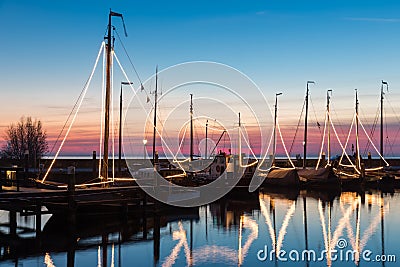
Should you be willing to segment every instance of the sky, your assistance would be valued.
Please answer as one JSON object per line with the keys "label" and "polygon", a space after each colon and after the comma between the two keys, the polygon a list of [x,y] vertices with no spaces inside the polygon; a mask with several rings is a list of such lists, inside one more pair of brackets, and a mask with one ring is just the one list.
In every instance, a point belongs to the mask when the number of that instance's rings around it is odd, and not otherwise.
{"label": "sky", "polygon": [[[0,132],[4,132],[8,125],[19,120],[20,116],[30,116],[40,119],[46,128],[51,147],[62,128],[91,71],[106,30],[109,9],[123,14],[129,37],[125,37],[121,21],[114,18],[113,23],[142,81],[146,80],[154,74],[156,65],[161,70],[181,63],[193,61],[211,61],[231,66],[249,77],[260,88],[272,108],[276,91],[280,92],[278,117],[285,142],[290,147],[294,136],[304,100],[306,81],[313,80],[316,84],[310,86],[310,127],[310,154],[317,155],[322,131],[316,127],[317,122],[323,126],[327,88],[333,90],[332,100],[333,120],[340,125],[340,137],[344,142],[354,111],[354,88],[358,89],[360,101],[360,115],[368,131],[372,126],[378,109],[381,80],[388,81],[389,89],[385,96],[386,143],[392,143],[386,149],[392,157],[400,154],[398,131],[399,125],[399,101],[400,39],[400,2],[395,0],[379,1],[366,0],[306,1],[273,0],[255,1],[79,1],[29,1],[0,0],[0,20],[2,25],[0,77],[0,88],[2,103],[0,107]],[[99,116],[101,97],[101,65],[97,70],[79,116],[65,146],[65,153],[89,155],[98,148]],[[139,82],[118,38],[115,42],[115,51],[136,86]],[[292,154],[302,153],[302,128],[299,128]],[[119,83],[124,78],[121,72],[115,71],[115,105],[117,106]],[[224,94],[219,92],[213,96],[217,99],[224,99]],[[278,154],[283,154],[283,150],[278,140]],[[188,92],[183,92],[182,98],[188,98]],[[142,151],[140,142],[135,149]],[[238,120],[232,116],[232,125]],[[168,109],[165,102],[160,108]]]}

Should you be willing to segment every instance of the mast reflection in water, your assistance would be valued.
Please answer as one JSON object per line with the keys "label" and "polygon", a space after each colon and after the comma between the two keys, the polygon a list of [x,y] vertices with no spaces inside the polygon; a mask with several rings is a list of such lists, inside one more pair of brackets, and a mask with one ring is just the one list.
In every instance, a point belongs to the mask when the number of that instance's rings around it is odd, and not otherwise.
{"label": "mast reflection in water", "polygon": [[[232,192],[217,202],[197,208],[185,209],[166,209],[160,206],[156,214],[153,209],[117,214],[46,214],[46,208],[41,208],[41,215],[13,210],[0,210],[0,266],[181,266],[359,266],[397,266],[393,257],[384,262],[366,262],[362,257],[364,251],[369,250],[371,259],[378,255],[394,255],[400,261],[396,239],[399,234],[400,216],[395,207],[400,206],[400,191],[394,191],[389,194],[378,191],[363,193],[350,192],[334,193],[311,191],[291,191],[286,189],[282,192],[263,189],[258,193]],[[351,259],[337,258],[341,250],[356,252]],[[302,252],[311,250],[316,251],[316,260],[311,257],[302,259]],[[261,261],[257,255],[267,247],[265,261]],[[290,250],[292,257],[299,256],[299,263],[288,258]],[[285,251],[287,261],[276,258]],[[327,252],[322,260],[318,259],[323,251]]]}

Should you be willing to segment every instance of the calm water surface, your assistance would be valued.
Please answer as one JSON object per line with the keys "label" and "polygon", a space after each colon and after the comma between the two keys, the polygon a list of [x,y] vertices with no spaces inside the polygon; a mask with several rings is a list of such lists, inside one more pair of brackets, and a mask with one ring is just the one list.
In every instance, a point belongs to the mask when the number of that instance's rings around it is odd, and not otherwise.
{"label": "calm water surface", "polygon": [[36,217],[31,215],[16,213],[17,225],[16,236],[10,233],[9,220],[13,215],[7,211],[0,211],[0,266],[399,266],[400,258],[399,240],[400,236],[400,191],[385,193],[378,191],[360,193],[352,192],[332,193],[309,191],[295,191],[273,192],[265,190],[254,194],[234,192],[214,203],[198,208],[168,211],[157,216],[134,213],[127,216],[115,215],[78,216],[76,225],[72,225],[65,215],[41,215],[41,231],[35,232]]}

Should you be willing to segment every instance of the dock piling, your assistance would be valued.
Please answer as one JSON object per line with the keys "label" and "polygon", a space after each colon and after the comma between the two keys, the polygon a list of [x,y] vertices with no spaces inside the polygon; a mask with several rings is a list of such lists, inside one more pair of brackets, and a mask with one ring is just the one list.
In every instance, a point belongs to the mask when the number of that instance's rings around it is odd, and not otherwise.
{"label": "dock piling", "polygon": [[68,169],[68,177],[69,175],[68,184],[68,204],[70,208],[74,207],[75,203],[75,166],[69,166]]}
{"label": "dock piling", "polygon": [[36,237],[39,238],[41,234],[41,223],[42,225],[41,216],[41,203],[38,201],[36,204],[36,209],[35,213],[36,221]]}
{"label": "dock piling", "polygon": [[96,151],[93,151],[92,156],[92,169],[93,177],[96,177],[97,171],[97,164],[96,155]]}
{"label": "dock piling", "polygon": [[10,210],[9,213],[9,234],[12,236],[16,236],[17,234],[17,220],[16,211],[14,210]]}

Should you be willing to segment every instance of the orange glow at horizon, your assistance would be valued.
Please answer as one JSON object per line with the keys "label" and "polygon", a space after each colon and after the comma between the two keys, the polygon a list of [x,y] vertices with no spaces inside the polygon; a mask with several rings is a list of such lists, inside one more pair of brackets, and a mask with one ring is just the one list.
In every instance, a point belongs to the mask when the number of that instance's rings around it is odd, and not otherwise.
{"label": "orange glow at horizon", "polygon": [[[71,132],[60,154],[61,155],[84,155],[91,156],[93,151],[99,152],[99,125],[76,125]],[[288,124],[281,126],[282,133],[288,151],[292,146],[291,155],[292,158],[297,154],[303,155],[303,127],[299,127],[293,146],[292,145],[296,130],[294,126]],[[308,136],[308,151],[310,156],[315,157],[319,152],[322,138],[323,128],[323,124],[320,131],[315,127],[309,127]],[[252,150],[258,156],[260,152],[261,142],[258,132],[248,127],[247,132],[249,137]],[[48,136],[49,150],[53,147],[60,130],[58,126],[52,125],[48,128],[44,120],[43,122]],[[396,151],[400,151],[400,145],[395,144],[397,140],[389,141],[385,140],[385,155],[392,155],[397,156]],[[368,151],[364,151],[367,144],[368,140],[364,133],[360,131],[360,151],[363,155],[369,152],[374,156],[378,156],[370,144]],[[399,139],[399,128],[397,124],[392,124],[387,126],[387,136]],[[136,136],[134,146],[138,156],[143,155],[143,136]],[[332,156],[337,154],[340,155],[342,151],[332,132],[331,139]],[[344,145],[349,127],[348,125],[341,127],[337,127],[338,134],[343,145]],[[222,139],[218,147],[215,152],[221,150],[229,154],[229,137]],[[285,153],[280,139],[278,135],[277,140],[277,157],[285,157]],[[188,134],[186,134],[186,140],[183,140],[182,153],[188,155],[189,153],[189,143]],[[204,133],[198,133],[195,142],[195,151],[198,152],[198,144],[201,139],[205,137]],[[156,150],[160,152],[160,156],[162,156],[163,146],[162,148],[161,139],[157,136],[156,141],[157,145]],[[377,129],[373,138],[374,144],[379,150],[379,130]],[[152,147],[152,137],[147,139],[146,149],[150,156]],[[354,131],[353,133],[346,151],[351,155],[351,145],[355,143]],[[116,132],[115,137],[115,153],[118,154],[118,127],[115,127]],[[63,136],[62,134],[54,150],[56,150]],[[4,138],[1,142],[1,146],[5,145]],[[372,127],[366,125],[367,132]],[[323,151],[327,153],[326,143]],[[393,143],[391,148],[388,142]],[[267,139],[262,141],[268,143]],[[218,139],[219,135],[213,138]]]}

